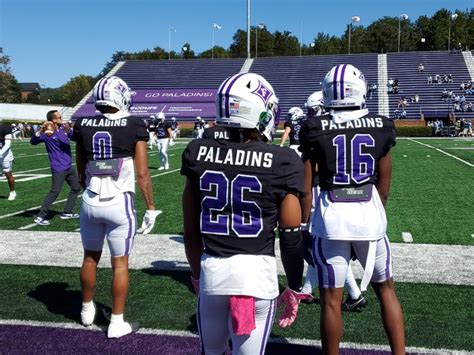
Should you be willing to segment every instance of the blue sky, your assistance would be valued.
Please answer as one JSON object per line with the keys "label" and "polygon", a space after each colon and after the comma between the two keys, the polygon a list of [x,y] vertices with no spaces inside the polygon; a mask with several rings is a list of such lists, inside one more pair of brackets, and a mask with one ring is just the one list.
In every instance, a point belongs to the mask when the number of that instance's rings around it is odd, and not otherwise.
{"label": "blue sky", "polygon": [[[212,23],[218,23],[223,29],[216,33],[215,44],[228,48],[235,30],[246,27],[246,0],[31,0],[0,0],[0,46],[12,60],[11,69],[19,82],[37,82],[48,87],[58,87],[78,74],[97,75],[116,50],[137,51],[158,46],[168,49],[168,27],[170,23],[178,31],[172,34],[172,50],[179,51],[182,44],[189,41],[194,51],[199,52],[210,48],[212,40]],[[303,23],[303,43],[309,44],[317,32],[323,32],[338,35],[342,34],[351,16],[356,15],[361,17],[360,24],[366,26],[378,18],[406,13],[414,20],[421,15],[431,15],[441,8],[465,10],[474,6],[474,0],[335,0],[331,1],[309,0],[252,0],[252,23],[264,23],[270,31],[288,30],[300,37],[300,28]]]}

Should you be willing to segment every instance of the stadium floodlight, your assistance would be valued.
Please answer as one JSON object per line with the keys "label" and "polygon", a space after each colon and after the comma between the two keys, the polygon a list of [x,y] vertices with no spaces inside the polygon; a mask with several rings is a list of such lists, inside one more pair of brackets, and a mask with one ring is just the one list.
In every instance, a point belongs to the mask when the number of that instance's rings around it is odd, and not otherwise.
{"label": "stadium floodlight", "polygon": [[351,19],[351,21],[348,26],[349,26],[348,35],[348,54],[350,54],[351,44],[351,37],[352,23],[356,22],[360,22],[361,18],[358,16],[352,16]]}
{"label": "stadium floodlight", "polygon": [[409,16],[406,14],[400,14],[398,18],[398,48],[397,46],[398,52],[400,52],[401,36],[401,21],[409,19]]}
{"label": "stadium floodlight", "polygon": [[215,37],[215,31],[217,30],[221,30],[222,28],[221,26],[216,23],[213,23],[212,30],[212,51],[211,49],[212,55],[211,54],[213,60],[214,59],[214,55]]}
{"label": "stadium floodlight", "polygon": [[450,50],[451,32],[451,21],[453,21],[457,19],[458,18],[458,14],[457,13],[451,14],[450,12],[448,19],[448,53]]}
{"label": "stadium floodlight", "polygon": [[176,28],[171,25],[169,25],[169,29],[168,38],[169,36],[168,40],[169,39],[168,47],[169,57],[169,61],[171,58],[171,32],[177,33],[176,32]]}
{"label": "stadium floodlight", "polygon": [[265,27],[265,25],[261,23],[259,24],[257,24],[255,28],[255,58],[257,58],[258,44],[258,30],[260,29],[264,29]]}

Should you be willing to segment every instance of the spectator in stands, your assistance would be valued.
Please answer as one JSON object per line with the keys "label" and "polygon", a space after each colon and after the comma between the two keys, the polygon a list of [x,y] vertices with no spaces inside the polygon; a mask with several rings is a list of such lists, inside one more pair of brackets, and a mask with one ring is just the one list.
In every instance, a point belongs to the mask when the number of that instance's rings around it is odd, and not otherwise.
{"label": "spectator in stands", "polygon": [[453,83],[453,78],[452,74],[448,74],[447,76],[448,80],[448,83]]}
{"label": "spectator in stands", "polygon": [[464,91],[465,89],[465,84],[463,81],[460,85],[460,90]]}
{"label": "spectator in stands", "polygon": [[419,98],[420,99],[418,94],[415,94],[413,98],[412,99],[412,103],[417,103],[419,102]]}
{"label": "spectator in stands", "polygon": [[441,76],[438,74],[436,74],[433,81],[434,83],[441,84]]}
{"label": "spectator in stands", "polygon": [[[60,215],[60,219],[66,219],[79,218],[79,214],[73,213],[73,209],[81,189],[78,178],[78,174],[72,164],[70,140],[73,134],[73,130],[68,124],[64,124],[60,112],[56,110],[52,110],[47,113],[47,121],[42,125],[41,130],[35,133],[31,138],[30,142],[33,146],[45,142],[52,174],[52,188],[44,199],[39,212],[34,222],[39,225],[48,225],[51,223],[46,219],[49,209],[58,196],[62,189],[65,180],[70,187],[70,191],[63,211]],[[51,133],[46,131],[49,122],[54,123],[54,131]]]}
{"label": "spectator in stands", "polygon": [[[466,121],[467,136],[471,137],[473,136],[472,127],[472,120],[468,120],[470,121]],[[472,110],[472,102],[471,104],[471,112]]]}
{"label": "spectator in stands", "polygon": [[448,91],[447,89],[443,89],[442,93],[441,94],[441,100],[442,98],[444,102],[447,102],[449,95]]}
{"label": "spectator in stands", "polygon": [[468,112],[473,112],[473,104],[472,102],[468,102],[465,106],[465,111]]}
{"label": "spectator in stands", "polygon": [[368,86],[369,99],[372,99],[373,95],[374,92],[377,91],[378,88],[377,84],[373,83],[375,84],[369,85]]}
{"label": "spectator in stands", "polygon": [[430,76],[428,76],[427,80],[427,84],[433,84],[433,78],[431,74]]}
{"label": "spectator in stands", "polygon": [[424,71],[424,66],[421,62],[418,66],[418,72],[421,73]]}

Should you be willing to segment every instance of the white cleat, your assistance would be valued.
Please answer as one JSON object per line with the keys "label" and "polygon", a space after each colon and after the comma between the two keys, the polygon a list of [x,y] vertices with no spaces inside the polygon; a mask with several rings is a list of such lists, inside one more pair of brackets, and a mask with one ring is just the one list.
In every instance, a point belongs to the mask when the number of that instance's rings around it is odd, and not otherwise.
{"label": "white cleat", "polygon": [[135,332],[139,329],[139,324],[137,323],[133,323],[131,324],[127,322],[119,322],[113,323],[111,322],[108,328],[107,335],[108,338],[119,338],[128,334]]}
{"label": "white cleat", "polygon": [[9,195],[7,199],[8,201],[12,201],[16,199],[16,192],[14,191],[10,191]]}
{"label": "white cleat", "polygon": [[96,312],[96,308],[94,303],[90,304],[92,305],[85,305],[83,304],[81,312],[81,321],[84,326],[89,326],[93,324],[95,317]]}

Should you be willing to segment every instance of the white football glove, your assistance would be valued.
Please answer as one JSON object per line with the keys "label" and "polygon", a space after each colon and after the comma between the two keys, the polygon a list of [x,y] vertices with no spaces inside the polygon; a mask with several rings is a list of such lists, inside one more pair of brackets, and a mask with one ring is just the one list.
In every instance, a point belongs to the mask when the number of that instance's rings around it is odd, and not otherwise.
{"label": "white football glove", "polygon": [[141,228],[137,230],[137,233],[142,234],[148,234],[153,229],[157,216],[158,216],[163,212],[160,210],[146,210],[142,223]]}
{"label": "white football glove", "polygon": [[291,326],[296,319],[298,311],[299,304],[302,299],[306,299],[309,300],[313,298],[311,295],[307,294],[300,293],[292,290],[287,286],[282,293],[278,298],[278,306],[283,305],[285,307],[282,313],[279,318],[279,327],[285,328]]}
{"label": "white football glove", "polygon": [[171,147],[175,145],[175,144],[174,140],[170,139],[172,140],[169,140],[169,146]]}

